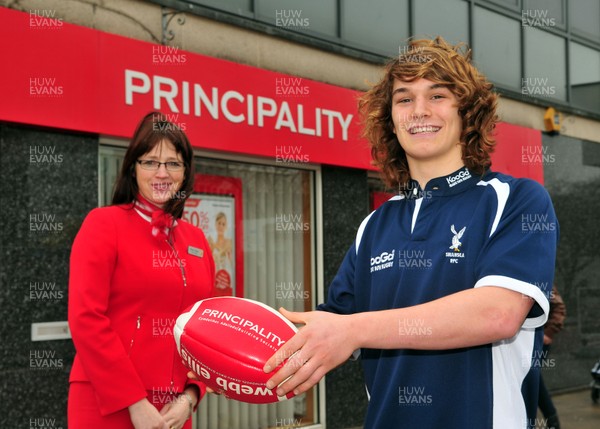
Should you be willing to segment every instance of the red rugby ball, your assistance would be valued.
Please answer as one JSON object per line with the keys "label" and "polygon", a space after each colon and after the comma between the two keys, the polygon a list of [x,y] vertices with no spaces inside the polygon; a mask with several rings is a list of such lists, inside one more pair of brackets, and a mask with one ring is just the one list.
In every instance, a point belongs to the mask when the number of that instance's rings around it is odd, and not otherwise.
{"label": "red rugby ball", "polygon": [[217,297],[199,301],[178,317],[174,327],[174,335],[178,351],[185,365],[197,375],[201,381],[216,392],[229,398],[248,403],[272,403],[288,399],[294,396],[292,392],[283,397],[278,397],[274,389],[267,389],[266,383],[273,373],[267,374],[263,372],[264,363],[287,341],[297,332],[296,327],[273,308],[253,300],[234,297]]}

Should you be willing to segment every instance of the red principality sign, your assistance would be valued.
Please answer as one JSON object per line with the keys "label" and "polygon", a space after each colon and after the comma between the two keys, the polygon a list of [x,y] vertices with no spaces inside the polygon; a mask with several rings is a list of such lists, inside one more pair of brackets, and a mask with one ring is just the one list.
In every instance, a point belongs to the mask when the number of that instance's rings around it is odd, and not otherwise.
{"label": "red principality sign", "polygon": [[44,26],[39,15],[0,8],[0,31],[3,58],[10,67],[4,67],[2,72],[0,120],[96,133],[120,137],[130,137],[139,119],[150,110],[160,110],[185,130],[194,146],[207,149],[264,156],[283,162],[300,162],[321,163],[360,168],[370,168],[367,144],[358,137],[359,129],[356,113],[356,92],[348,89],[187,52],[181,49],[148,43],[62,22],[60,26]]}

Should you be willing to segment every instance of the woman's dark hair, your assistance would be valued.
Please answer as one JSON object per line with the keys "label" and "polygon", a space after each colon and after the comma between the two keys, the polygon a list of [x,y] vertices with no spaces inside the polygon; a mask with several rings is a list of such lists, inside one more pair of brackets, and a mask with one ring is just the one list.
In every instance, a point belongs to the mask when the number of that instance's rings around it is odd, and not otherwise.
{"label": "woman's dark hair", "polygon": [[184,176],[180,187],[170,200],[165,203],[163,210],[176,218],[181,218],[186,200],[192,193],[194,180],[193,155],[193,150],[187,137],[180,127],[169,121],[161,112],[151,112],[144,117],[138,125],[126,152],[118,179],[115,185],[112,201],[113,205],[134,203],[139,191],[135,174],[135,166],[138,159],[153,149],[156,145],[165,140],[174,145],[177,153],[181,155],[184,165]]}

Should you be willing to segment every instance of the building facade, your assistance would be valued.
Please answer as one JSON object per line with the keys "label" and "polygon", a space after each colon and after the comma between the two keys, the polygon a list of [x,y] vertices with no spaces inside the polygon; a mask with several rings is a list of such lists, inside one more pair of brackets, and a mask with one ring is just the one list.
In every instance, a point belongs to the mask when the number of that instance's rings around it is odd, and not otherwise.
{"label": "building facade", "polygon": [[[102,0],[0,0],[1,40],[4,65],[0,106],[0,148],[2,172],[2,295],[3,327],[2,368],[5,411],[0,419],[2,427],[66,427],[68,376],[74,352],[66,325],[69,249],[88,210],[110,203],[112,188],[128,141],[139,118],[152,109],[161,110],[188,133],[196,152],[197,194],[186,210],[185,218],[216,237],[215,215],[220,210],[228,215],[226,234],[235,244],[234,260],[218,261],[228,293],[295,310],[311,310],[321,301],[360,223],[387,190],[369,164],[369,150],[359,136],[356,96],[377,80],[386,58],[403,53],[408,37],[441,35],[451,42],[467,42],[473,49],[474,60],[501,93],[498,145],[493,168],[514,175],[532,177],[545,185],[553,199],[561,228],[555,282],[567,305],[568,319],[542,369],[547,385],[555,391],[587,386],[590,368],[600,353],[600,322],[595,311],[600,305],[600,230],[594,221],[600,206],[600,4],[597,0],[379,0],[370,3],[357,0]],[[301,397],[277,405],[251,406],[212,396],[203,401],[194,419],[197,428],[361,427],[367,401],[359,362],[349,362],[329,374],[323,382]],[[544,121],[549,107],[560,113]]]}

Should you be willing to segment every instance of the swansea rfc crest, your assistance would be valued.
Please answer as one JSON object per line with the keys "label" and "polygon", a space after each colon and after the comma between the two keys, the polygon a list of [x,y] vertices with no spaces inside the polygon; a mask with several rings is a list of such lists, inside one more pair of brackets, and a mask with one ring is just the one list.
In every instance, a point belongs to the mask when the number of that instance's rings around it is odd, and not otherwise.
{"label": "swansea rfc crest", "polygon": [[454,250],[456,252],[460,252],[460,245],[461,247],[462,243],[460,240],[462,237],[466,229],[466,226],[462,228],[458,233],[456,230],[454,225],[455,224],[451,225],[451,232],[454,234],[452,238],[452,243],[450,247],[449,248]]}
{"label": "swansea rfc crest", "polygon": [[449,249],[453,251],[446,251],[445,254],[451,264],[458,264],[461,258],[465,258],[465,255],[460,248],[462,245],[461,239],[464,234],[466,230],[466,226],[457,232],[453,223],[450,228],[453,235]]}

